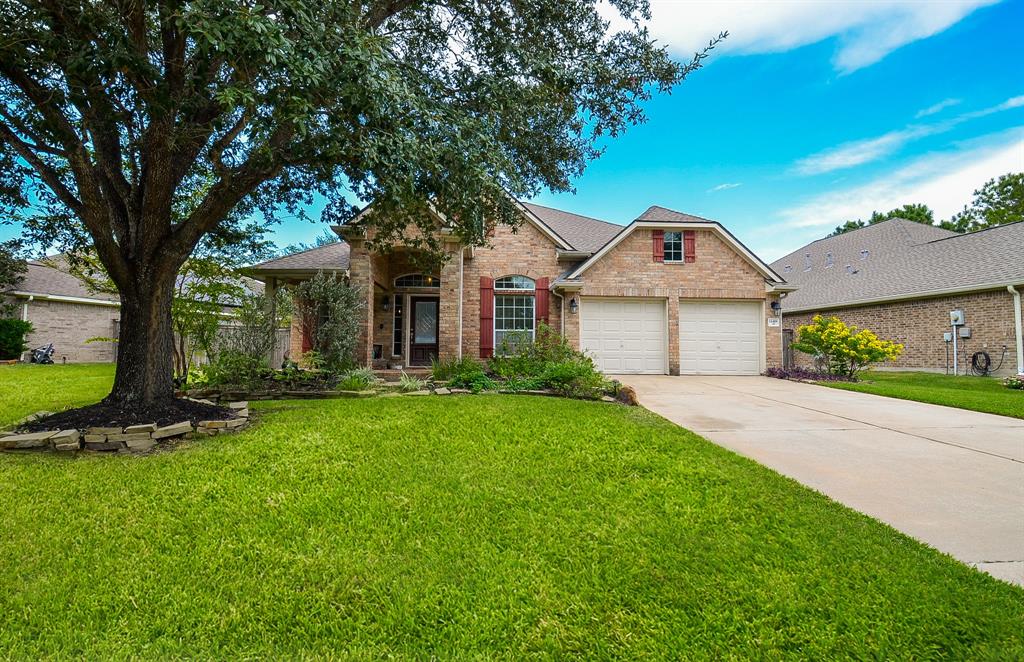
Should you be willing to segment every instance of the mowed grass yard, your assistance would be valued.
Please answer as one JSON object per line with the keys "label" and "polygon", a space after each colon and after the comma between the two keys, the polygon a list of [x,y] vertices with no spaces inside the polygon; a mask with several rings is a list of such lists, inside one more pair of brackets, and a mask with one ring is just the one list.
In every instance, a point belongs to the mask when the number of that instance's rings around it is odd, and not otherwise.
{"label": "mowed grass yard", "polygon": [[1024,391],[1008,389],[1002,383],[1002,379],[976,376],[957,376],[919,372],[903,372],[869,371],[863,375],[860,382],[830,382],[822,384],[830,387],[971,410],[1019,418],[1024,418]]}
{"label": "mowed grass yard", "polygon": [[[308,657],[493,658],[551,657],[626,658],[966,658],[1019,659],[1024,656],[1024,590],[1001,583],[639,408],[540,397],[481,395],[258,403],[256,426],[240,434],[196,441],[176,451],[147,456],[0,454],[3,516],[0,531],[0,647],[5,657],[276,658]],[[5,392],[14,384],[54,384],[51,402],[85,397],[82,391],[42,376],[59,374],[38,368],[1,372]],[[3,417],[19,417],[36,408],[37,399],[19,409],[4,397]],[[100,398],[108,381],[96,379],[91,397]]]}

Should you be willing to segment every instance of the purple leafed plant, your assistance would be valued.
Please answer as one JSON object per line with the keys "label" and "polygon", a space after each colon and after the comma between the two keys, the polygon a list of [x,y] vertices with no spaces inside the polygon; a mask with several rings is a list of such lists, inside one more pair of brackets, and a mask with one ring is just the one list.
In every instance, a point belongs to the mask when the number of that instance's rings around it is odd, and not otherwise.
{"label": "purple leafed plant", "polygon": [[781,379],[819,381],[830,381],[834,382],[839,381],[852,382],[857,381],[856,379],[845,375],[831,374],[827,372],[821,372],[799,367],[788,368],[770,367],[763,374],[766,376]]}

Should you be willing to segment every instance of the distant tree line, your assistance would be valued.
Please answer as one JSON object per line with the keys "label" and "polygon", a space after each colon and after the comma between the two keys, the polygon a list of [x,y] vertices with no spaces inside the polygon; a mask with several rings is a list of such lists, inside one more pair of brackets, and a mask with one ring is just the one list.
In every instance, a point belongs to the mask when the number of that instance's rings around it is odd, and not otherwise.
{"label": "distant tree line", "polygon": [[899,218],[923,224],[934,225],[960,233],[975,231],[1024,220],[1024,173],[1009,173],[988,181],[979,189],[975,190],[972,202],[950,219],[936,223],[933,211],[925,204],[908,204],[885,213],[874,211],[867,220],[849,220],[837,227],[830,236],[835,236],[894,218]]}

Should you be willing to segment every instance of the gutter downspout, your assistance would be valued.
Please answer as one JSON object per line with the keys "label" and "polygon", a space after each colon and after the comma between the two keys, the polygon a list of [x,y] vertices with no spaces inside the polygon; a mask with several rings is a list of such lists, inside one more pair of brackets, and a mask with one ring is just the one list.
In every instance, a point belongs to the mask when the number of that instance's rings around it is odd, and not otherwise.
{"label": "gutter downspout", "polygon": [[1021,292],[1016,289],[1013,285],[1008,285],[1007,289],[1013,297],[1014,305],[1014,319],[1016,347],[1017,371],[1018,374],[1024,374],[1024,329],[1022,329],[1022,315]]}
{"label": "gutter downspout", "polygon": [[[23,305],[22,316],[22,322],[28,322],[28,310],[30,302],[34,301],[34,295],[30,295]],[[19,360],[24,361],[27,352],[22,352],[20,356]]]}

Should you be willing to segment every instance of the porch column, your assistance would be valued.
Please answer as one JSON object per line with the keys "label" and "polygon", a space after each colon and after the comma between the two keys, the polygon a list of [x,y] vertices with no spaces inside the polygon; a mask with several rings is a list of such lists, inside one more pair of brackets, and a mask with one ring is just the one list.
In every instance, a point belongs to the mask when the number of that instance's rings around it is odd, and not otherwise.
{"label": "porch column", "polygon": [[276,278],[268,276],[265,283],[264,293],[265,295],[265,309],[270,325],[271,332],[273,336],[273,342],[269,348],[267,358],[268,364],[271,368],[280,367],[274,365],[277,346],[277,337],[276,302],[276,295],[278,283]]}
{"label": "porch column", "polygon": [[374,290],[372,260],[366,246],[365,239],[360,236],[345,236],[350,245],[350,265],[349,274],[350,282],[353,286],[358,287],[362,295],[363,309],[360,314],[359,329],[359,341],[354,353],[356,361],[362,366],[372,366],[372,348],[374,312]]}
{"label": "porch column", "polygon": [[444,247],[448,258],[442,267],[440,275],[441,285],[439,296],[439,360],[457,359],[460,354],[460,329],[462,322],[462,304],[464,297],[462,278],[462,245],[455,243],[449,243]]}

